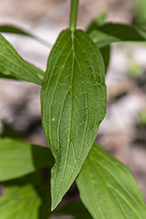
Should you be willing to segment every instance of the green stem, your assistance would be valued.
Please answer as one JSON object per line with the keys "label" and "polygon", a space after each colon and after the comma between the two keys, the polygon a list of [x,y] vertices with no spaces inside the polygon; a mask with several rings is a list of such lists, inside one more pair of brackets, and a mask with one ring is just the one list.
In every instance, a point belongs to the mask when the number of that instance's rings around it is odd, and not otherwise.
{"label": "green stem", "polygon": [[79,0],[71,0],[71,4],[70,15],[70,22],[69,26],[72,32],[73,31],[76,29],[77,16],[78,6]]}

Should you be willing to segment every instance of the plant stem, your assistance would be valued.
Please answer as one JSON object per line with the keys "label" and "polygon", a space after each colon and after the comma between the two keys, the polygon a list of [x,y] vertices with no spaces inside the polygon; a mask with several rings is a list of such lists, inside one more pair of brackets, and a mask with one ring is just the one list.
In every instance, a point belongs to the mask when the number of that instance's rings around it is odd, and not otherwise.
{"label": "plant stem", "polygon": [[70,16],[70,21],[69,28],[72,30],[70,31],[75,31],[76,27],[77,17],[78,6],[79,0],[71,0]]}

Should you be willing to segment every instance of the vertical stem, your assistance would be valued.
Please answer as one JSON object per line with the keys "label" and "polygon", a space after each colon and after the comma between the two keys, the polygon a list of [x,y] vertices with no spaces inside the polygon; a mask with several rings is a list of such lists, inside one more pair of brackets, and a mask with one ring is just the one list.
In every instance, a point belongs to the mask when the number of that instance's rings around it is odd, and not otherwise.
{"label": "vertical stem", "polygon": [[78,6],[79,0],[71,0],[70,16],[70,22],[69,26],[72,32],[73,31],[76,29],[77,16]]}

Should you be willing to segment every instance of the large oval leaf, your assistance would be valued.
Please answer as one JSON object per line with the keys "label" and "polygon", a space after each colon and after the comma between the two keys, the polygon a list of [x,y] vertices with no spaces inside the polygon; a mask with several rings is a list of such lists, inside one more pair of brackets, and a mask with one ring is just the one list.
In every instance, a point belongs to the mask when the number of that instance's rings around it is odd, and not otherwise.
{"label": "large oval leaf", "polygon": [[87,34],[80,30],[72,32],[68,29],[61,32],[52,50],[48,60],[48,65],[41,94],[42,116],[42,121],[45,134],[55,158],[56,162],[52,170],[51,180],[52,210],[56,207],[75,179],[81,168],[86,158],[96,136],[99,124],[103,119],[105,115],[106,101],[106,91],[103,59],[96,45],[95,45]]}
{"label": "large oval leaf", "polygon": [[20,80],[26,81],[33,82],[37,84],[41,85],[44,77],[44,72],[35,66],[24,60],[23,60],[17,52],[9,42],[0,34],[0,77],[4,78]]}
{"label": "large oval leaf", "polygon": [[80,192],[80,196],[83,202],[93,217],[95,219],[138,219],[142,219],[146,218],[146,206],[144,202],[143,198],[134,178],[126,166],[125,166],[113,157],[106,152],[103,148],[94,143],[94,144],[87,158],[79,175],[77,179],[77,184]]}

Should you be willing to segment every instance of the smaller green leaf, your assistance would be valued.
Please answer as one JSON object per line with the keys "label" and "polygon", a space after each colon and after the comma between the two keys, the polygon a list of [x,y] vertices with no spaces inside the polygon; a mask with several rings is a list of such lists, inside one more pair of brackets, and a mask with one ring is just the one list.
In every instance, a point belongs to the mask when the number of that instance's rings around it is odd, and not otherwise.
{"label": "smaller green leaf", "polygon": [[3,33],[8,33],[13,34],[22,35],[33,38],[34,39],[48,47],[52,46],[51,45],[50,43],[36,36],[35,36],[27,31],[26,31],[21,28],[17,27],[13,25],[0,25],[0,32]]}
{"label": "smaller green leaf", "polygon": [[31,145],[20,140],[14,140],[7,138],[1,138],[0,141],[0,182],[4,181],[25,175],[43,167],[46,166],[52,165],[54,162],[53,156],[48,148],[46,148],[34,145]]}
{"label": "smaller green leaf", "polygon": [[138,25],[142,25],[146,26],[146,11],[145,13],[146,5],[146,1],[144,0],[136,0],[134,3],[134,13],[135,23]]}
{"label": "smaller green leaf", "polygon": [[22,139],[21,138],[17,132],[8,124],[3,122],[2,125],[3,123],[3,129],[0,137],[2,138],[6,137],[18,139]]}
{"label": "smaller green leaf", "polygon": [[135,0],[134,7],[134,22],[137,27],[138,32],[145,38],[146,41],[146,15],[145,11],[146,5],[146,1],[144,0],[137,0],[136,2]]}
{"label": "smaller green leaf", "polygon": [[28,184],[32,184],[36,186],[36,185],[40,185],[42,181],[42,169],[40,169],[32,173],[22,176],[21,177],[9,180],[3,181],[1,183],[4,187],[13,186],[22,186]]}
{"label": "smaller green leaf", "polygon": [[38,195],[34,189],[31,185],[26,185],[28,186],[18,187],[20,186],[8,187],[6,189],[6,194],[2,195],[0,198],[0,218],[3,219],[11,219],[9,218],[15,219],[19,219],[23,218],[30,219],[38,219],[39,205],[40,207],[41,201]]}
{"label": "smaller green leaf", "polygon": [[146,25],[144,26],[145,25],[140,25],[136,27],[137,31],[138,33],[139,31],[139,35],[140,33],[145,40],[146,42]]}
{"label": "smaller green leaf", "polygon": [[143,199],[142,195],[135,180],[130,172],[126,166],[125,166],[109,154],[101,147],[94,143],[92,148],[77,179],[77,185],[79,189],[81,199],[93,217],[95,219],[111,219],[115,218],[126,219],[142,219],[146,218],[146,206]]}
{"label": "smaller green leaf", "polygon": [[14,79],[32,82],[37,84],[42,85],[42,83],[44,76],[44,72],[38,68],[24,60],[23,60],[10,43],[0,34],[0,76],[3,78]]}
{"label": "smaller green leaf", "polygon": [[91,23],[87,29],[86,32],[89,34],[92,30],[97,29],[97,26],[100,26],[104,24],[106,20],[107,14],[107,12],[103,12],[97,16]]}
{"label": "smaller green leaf", "polygon": [[[97,29],[97,27],[104,25],[104,24],[106,20],[107,14],[108,13],[104,12],[102,13],[94,19],[87,29],[86,33],[87,31],[87,35],[88,33],[90,36],[90,32],[92,32],[92,31]],[[109,66],[110,56],[110,46],[109,45],[102,48],[100,48],[100,51],[102,55],[104,61],[105,67],[105,73],[107,72],[108,64]]]}
{"label": "smaller green leaf", "polygon": [[97,28],[90,32],[89,35],[96,44],[98,48],[100,48],[108,45],[115,42],[130,41],[145,41],[145,39],[139,32],[136,27],[120,24],[109,23],[105,23],[105,24],[101,26],[97,26]]}
{"label": "smaller green leaf", "polygon": [[110,59],[110,53],[111,49],[109,45],[101,48],[100,47],[100,51],[102,55],[105,66],[105,72],[106,74],[109,65]]}
{"label": "smaller green leaf", "polygon": [[89,213],[82,203],[81,201],[74,201],[76,202],[72,202],[68,204],[60,209],[56,211],[54,211],[53,215],[69,215],[74,216],[73,219],[92,219],[91,215]]}
{"label": "smaller green leaf", "polygon": [[137,121],[138,124],[141,125],[146,125],[146,108],[145,110],[141,111],[138,116]]}
{"label": "smaller green leaf", "polygon": [[6,75],[2,73],[0,73],[0,78],[8,79],[15,80],[19,80],[15,77],[10,75]]}
{"label": "smaller green leaf", "polygon": [[3,33],[9,33],[22,35],[31,37],[35,37],[34,36],[27,32],[22,30],[23,29],[10,25],[0,25],[0,32]]}
{"label": "smaller green leaf", "polygon": [[[2,183],[2,184],[5,188],[14,186],[20,188],[17,186],[23,186],[27,184],[33,184],[35,190],[39,196],[40,200],[41,200],[41,204],[39,208],[39,214],[38,218],[41,219],[48,219],[51,213],[51,209],[50,205],[51,201],[50,192],[50,177],[48,177],[48,180],[44,182],[43,176],[44,170],[40,169],[42,170],[37,170],[37,171],[19,178],[3,182]],[[48,169],[47,174],[45,171],[45,177],[46,179],[46,175],[50,175],[50,171]]]}
{"label": "smaller green leaf", "polygon": [[35,187],[38,194],[42,201],[42,205],[40,206],[39,213],[39,219],[48,219],[51,214],[51,200],[50,187],[50,183],[49,181],[46,185],[42,185],[42,184]]}

